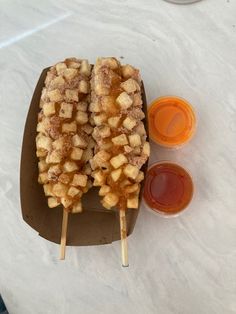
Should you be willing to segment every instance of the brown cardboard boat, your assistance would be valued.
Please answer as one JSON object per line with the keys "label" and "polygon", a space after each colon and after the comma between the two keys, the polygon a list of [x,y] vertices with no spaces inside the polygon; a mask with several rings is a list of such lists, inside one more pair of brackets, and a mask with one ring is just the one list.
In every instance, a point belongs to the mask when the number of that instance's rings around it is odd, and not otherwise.
{"label": "brown cardboard boat", "polygon": [[[20,191],[22,215],[25,222],[38,232],[40,236],[48,240],[59,244],[61,239],[61,228],[63,212],[62,205],[52,209],[48,207],[46,198],[44,194],[43,187],[38,182],[38,160],[36,156],[36,148],[35,141],[36,133],[37,117],[39,110],[39,103],[47,72],[49,68],[47,68],[42,71],[33,95],[26,120],[22,146],[20,173]],[[82,213],[69,215],[67,236],[67,245],[72,246],[78,246],[107,244],[120,239],[119,213],[114,210],[107,210],[101,205],[98,194],[98,188],[93,187],[83,196],[82,201],[84,210]],[[127,224],[127,235],[131,234],[135,225],[139,210],[135,209],[128,209],[126,214]],[[146,117],[147,106],[145,92],[143,84],[142,85],[143,109]],[[147,120],[144,120],[145,127],[148,135],[148,127]],[[147,163],[142,169],[145,173],[147,169]],[[141,189],[140,198],[142,194]]]}

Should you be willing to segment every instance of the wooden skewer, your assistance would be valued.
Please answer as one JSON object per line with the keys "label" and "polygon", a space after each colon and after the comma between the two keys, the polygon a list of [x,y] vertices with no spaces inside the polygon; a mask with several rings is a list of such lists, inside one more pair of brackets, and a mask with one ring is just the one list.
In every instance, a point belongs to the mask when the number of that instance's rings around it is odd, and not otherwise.
{"label": "wooden skewer", "polygon": [[122,265],[123,267],[127,267],[129,266],[128,259],[128,250],[127,235],[126,220],[126,216],[124,208],[119,210],[120,224],[121,244],[121,251]]}
{"label": "wooden skewer", "polygon": [[63,260],[65,259],[66,241],[67,235],[68,217],[68,212],[65,208],[63,211],[62,230],[61,233],[61,238],[60,255],[60,259]]}

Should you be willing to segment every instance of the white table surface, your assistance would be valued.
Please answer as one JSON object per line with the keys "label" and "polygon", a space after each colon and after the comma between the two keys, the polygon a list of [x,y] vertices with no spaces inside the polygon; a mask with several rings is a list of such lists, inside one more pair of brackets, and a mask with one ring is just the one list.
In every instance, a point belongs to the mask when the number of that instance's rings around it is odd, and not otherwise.
{"label": "white table surface", "polygon": [[[10,314],[111,314],[133,313],[138,314],[223,314],[236,313],[236,114],[236,0],[207,0],[188,6],[179,6],[159,0],[137,1],[133,0],[113,1],[13,1],[1,0],[0,5],[0,203],[0,290]],[[134,232],[129,239],[130,268],[122,268],[120,262],[120,242],[102,246],[68,248],[66,261],[58,261],[59,247],[43,239],[22,220],[19,199],[19,166],[23,129],[30,100],[41,70],[50,65],[69,56],[85,57],[94,63],[96,56],[110,56],[123,57],[122,62],[131,63],[141,69],[146,88],[148,102],[159,96],[178,95],[187,99],[195,106],[198,116],[198,128],[197,135],[190,144],[177,151],[169,151],[153,145],[151,161],[166,159],[181,163],[191,171],[196,185],[195,197],[187,212],[177,219],[163,219],[142,208]]]}

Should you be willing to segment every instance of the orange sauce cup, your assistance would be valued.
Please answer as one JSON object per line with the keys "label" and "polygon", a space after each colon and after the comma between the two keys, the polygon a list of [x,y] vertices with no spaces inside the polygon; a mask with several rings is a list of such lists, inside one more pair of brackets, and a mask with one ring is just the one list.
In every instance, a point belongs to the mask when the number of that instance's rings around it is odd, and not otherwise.
{"label": "orange sauce cup", "polygon": [[188,142],[193,136],[195,132],[196,126],[196,118],[193,107],[185,100],[181,98],[172,96],[168,96],[159,98],[153,101],[148,109],[149,129],[150,136],[153,141],[162,146],[170,148],[176,148]]}

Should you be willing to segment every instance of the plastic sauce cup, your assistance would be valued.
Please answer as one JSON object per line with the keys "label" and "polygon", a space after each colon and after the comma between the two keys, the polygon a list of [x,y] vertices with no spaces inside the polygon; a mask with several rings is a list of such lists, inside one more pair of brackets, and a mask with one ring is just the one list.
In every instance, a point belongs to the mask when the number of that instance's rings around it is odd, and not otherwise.
{"label": "plastic sauce cup", "polygon": [[181,98],[172,96],[168,96],[159,98],[153,101],[148,109],[149,131],[151,139],[158,144],[170,148],[176,148],[188,142],[193,136],[195,132],[196,126],[196,116],[193,107],[185,100]]}

